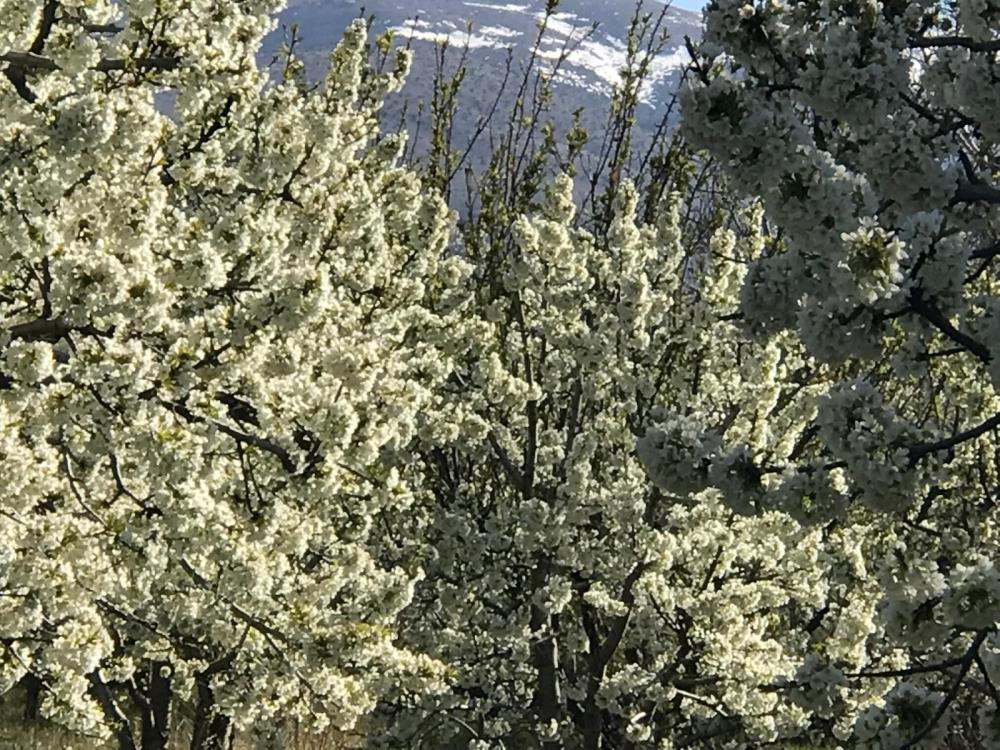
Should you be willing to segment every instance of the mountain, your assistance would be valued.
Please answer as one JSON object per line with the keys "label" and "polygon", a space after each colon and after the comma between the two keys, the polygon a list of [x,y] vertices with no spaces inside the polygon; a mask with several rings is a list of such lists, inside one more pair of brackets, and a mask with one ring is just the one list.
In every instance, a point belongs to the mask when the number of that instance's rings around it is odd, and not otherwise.
{"label": "mountain", "polygon": [[[287,30],[296,24],[301,41],[297,48],[311,79],[318,79],[326,68],[327,56],[348,24],[359,16],[374,18],[373,33],[393,29],[397,44],[409,44],[415,56],[412,71],[403,92],[386,104],[385,123],[397,123],[402,116],[410,133],[417,133],[418,151],[426,146],[427,112],[435,68],[436,41],[449,40],[445,69],[454,71],[463,47],[468,46],[465,76],[455,126],[455,146],[462,148],[499,95],[498,114],[505,123],[525,64],[537,37],[539,20],[544,14],[545,0],[339,0],[293,0],[279,18],[279,28],[266,39],[262,59],[269,59],[279,47]],[[565,48],[567,56],[555,81],[553,103],[549,113],[561,136],[570,126],[573,111],[583,109],[582,124],[592,133],[603,129],[610,93],[626,60],[626,39],[636,0],[561,0],[557,12],[551,17],[538,54],[550,67]],[[655,60],[636,115],[638,135],[654,132],[687,60],[683,37],[700,38],[701,17],[698,13],[666,7],[663,21],[671,39]],[[665,7],[656,0],[645,0],[643,9],[657,17]],[[513,63],[506,93],[501,94],[509,49]],[[483,163],[483,153],[473,154],[473,161]]]}

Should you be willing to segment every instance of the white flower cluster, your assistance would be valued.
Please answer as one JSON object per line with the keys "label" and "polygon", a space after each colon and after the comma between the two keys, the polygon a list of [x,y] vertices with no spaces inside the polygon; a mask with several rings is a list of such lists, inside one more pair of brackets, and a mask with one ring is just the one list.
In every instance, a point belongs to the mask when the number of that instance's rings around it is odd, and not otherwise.
{"label": "white flower cluster", "polygon": [[796,688],[792,694],[792,699],[811,713],[824,718],[837,716],[843,709],[843,697],[847,681],[841,669],[825,664],[814,654],[809,654],[794,676]]}
{"label": "white flower cluster", "polygon": [[994,628],[1000,619],[1000,573],[992,559],[980,555],[967,564],[957,564],[949,576],[947,592],[942,601],[943,615],[947,622],[954,623],[971,629]]}
{"label": "white flower cluster", "polygon": [[903,243],[898,239],[889,237],[885,231],[870,217],[865,217],[855,231],[842,234],[841,239],[845,243],[846,255],[846,265],[853,277],[860,302],[870,305],[878,300],[890,297],[899,291],[903,277],[900,271],[900,261],[907,258]]}
{"label": "white flower cluster", "polygon": [[681,496],[702,491],[709,483],[709,468],[711,459],[717,454],[720,444],[719,439],[706,430],[702,422],[693,418],[676,415],[669,417],[647,431],[637,444],[636,453],[653,482],[670,492]]}
{"label": "white flower cluster", "polygon": [[834,459],[842,462],[865,503],[873,509],[888,512],[904,509],[916,500],[917,476],[911,465],[907,446],[916,443],[916,430],[898,418],[890,407],[884,404],[878,391],[865,381],[844,382],[830,389],[820,400],[816,422],[819,428],[819,438]]}

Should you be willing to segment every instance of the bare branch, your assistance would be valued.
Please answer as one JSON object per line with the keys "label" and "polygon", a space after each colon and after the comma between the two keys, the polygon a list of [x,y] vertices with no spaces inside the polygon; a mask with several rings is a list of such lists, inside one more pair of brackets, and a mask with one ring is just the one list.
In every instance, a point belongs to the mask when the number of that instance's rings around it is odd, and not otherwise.
{"label": "bare branch", "polygon": [[12,339],[27,341],[57,341],[73,330],[62,316],[55,318],[39,318],[35,320],[13,326],[9,329]]}
{"label": "bare branch", "polygon": [[[108,58],[99,60],[91,69],[102,72],[123,71],[131,69],[146,70],[174,70],[180,66],[182,60],[178,57],[160,56],[126,59]],[[50,58],[30,52],[9,51],[0,55],[0,62],[5,62],[21,70],[35,70],[54,71],[60,69],[58,64]]]}
{"label": "bare branch", "polygon": [[1000,39],[988,41],[979,41],[967,36],[934,36],[930,37],[916,37],[909,40],[910,46],[920,48],[957,47],[962,47],[972,51],[985,52],[1000,51]]}
{"label": "bare branch", "polygon": [[1000,204],[1000,190],[992,186],[982,183],[976,183],[966,182],[959,185],[953,198],[954,203],[981,203]]}
{"label": "bare branch", "polygon": [[909,449],[909,458],[911,465],[927,455],[942,451],[947,451],[962,443],[979,437],[1000,427],[1000,412],[982,423],[972,428],[935,442],[916,445]]}
{"label": "bare branch", "polygon": [[944,716],[950,706],[954,701],[965,677],[978,655],[979,649],[988,634],[993,629],[983,629],[977,633],[976,637],[962,658],[959,673],[932,717],[928,721],[926,725],[913,737],[901,746],[900,750],[908,750],[914,747],[935,728]]}
{"label": "bare branch", "polygon": [[494,433],[491,431],[488,436],[488,440],[496,456],[502,465],[509,478],[515,486],[519,488],[523,486],[524,482],[520,472],[514,465],[512,461],[497,439]]}
{"label": "bare branch", "polygon": [[291,474],[297,473],[298,468],[289,451],[268,438],[239,430],[222,422],[204,417],[195,413],[181,403],[157,398],[158,403],[174,412],[190,423],[210,424],[220,431],[238,441],[258,448],[277,457],[286,471]]}
{"label": "bare branch", "polygon": [[912,310],[917,313],[946,336],[985,363],[990,363],[992,355],[988,347],[970,336],[958,330],[936,305],[923,297],[922,291],[918,288],[911,293],[909,301]]}

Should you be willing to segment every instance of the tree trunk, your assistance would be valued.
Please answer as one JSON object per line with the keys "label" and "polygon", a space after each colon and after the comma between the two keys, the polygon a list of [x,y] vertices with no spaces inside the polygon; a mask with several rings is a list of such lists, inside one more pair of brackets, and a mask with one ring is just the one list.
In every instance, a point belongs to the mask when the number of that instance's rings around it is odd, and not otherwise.
{"label": "tree trunk", "polygon": [[215,710],[214,696],[207,676],[202,675],[197,678],[197,702],[190,750],[229,750],[232,729],[230,718]]}
{"label": "tree trunk", "polygon": [[29,673],[24,676],[21,680],[21,684],[24,690],[24,710],[23,717],[25,721],[30,722],[37,721],[39,718],[40,697],[43,684],[41,680],[36,676]]}
{"label": "tree trunk", "polygon": [[109,686],[100,677],[99,672],[93,672],[88,677],[90,687],[89,692],[98,702],[109,724],[115,726],[115,736],[118,746],[118,750],[136,750],[135,741],[130,723],[127,716],[122,713]]}
{"label": "tree trunk", "polygon": [[[551,721],[559,719],[560,707],[560,691],[558,671],[558,648],[554,638],[550,615],[537,606],[531,605],[531,627],[533,632],[543,634],[542,638],[532,646],[532,661],[537,671],[537,680],[532,699],[532,707],[539,722],[548,725]],[[561,741],[544,741],[541,746],[545,750],[561,750]]]}
{"label": "tree trunk", "polygon": [[588,683],[588,692],[583,705],[583,715],[579,724],[583,737],[582,750],[601,750],[604,718],[603,713],[596,703],[596,695],[600,685],[600,680],[591,673]]}
{"label": "tree trunk", "polygon": [[153,662],[148,665],[142,686],[145,694],[145,704],[142,708],[142,721],[141,750],[166,750],[170,737],[170,712],[172,697],[170,678],[161,674],[161,670],[168,666],[162,662]]}

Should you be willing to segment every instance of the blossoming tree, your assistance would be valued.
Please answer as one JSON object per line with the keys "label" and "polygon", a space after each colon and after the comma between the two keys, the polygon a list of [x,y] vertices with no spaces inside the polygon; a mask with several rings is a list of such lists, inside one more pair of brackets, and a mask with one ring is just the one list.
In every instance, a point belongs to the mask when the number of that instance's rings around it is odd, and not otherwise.
{"label": "blossoming tree", "polygon": [[[848,577],[834,586],[803,651],[798,678],[776,688],[813,712],[814,722],[869,748],[940,747],[971,708],[979,726],[961,730],[992,747],[1000,741],[1000,641],[996,629],[1000,616],[996,507],[1000,413],[1000,288],[994,262],[1000,255],[1000,85],[1000,6],[991,0],[938,2],[743,2],[715,0],[706,9],[706,34],[696,57],[696,77],[684,100],[684,132],[722,163],[736,185],[762,200],[774,238],[748,269],[736,315],[747,334],[765,339],[776,332],[793,331],[819,366],[840,369],[824,392],[800,397],[809,422],[796,440],[763,449],[709,415],[673,412],[642,441],[641,450],[658,485],[676,491],[714,485],[734,508],[749,515],[776,508],[809,517],[826,529],[866,528]],[[857,649],[850,654],[830,647],[837,630],[829,617],[867,600]]]}
{"label": "blossoming tree", "polygon": [[378,136],[376,115],[382,94],[399,86],[408,60],[401,54],[395,72],[375,75],[365,65],[365,26],[354,25],[334,53],[326,85],[311,91],[290,76],[275,84],[254,60],[276,2],[218,0],[3,0],[0,4],[0,426],[0,689],[20,683],[43,715],[95,739],[112,734],[121,748],[165,748],[173,714],[192,725],[192,748],[224,748],[234,727],[266,727],[287,718],[348,728],[381,697],[431,686],[441,674],[434,661],[396,646],[394,624],[420,572],[378,528],[390,527],[411,500],[408,470],[392,458],[410,439],[450,364],[440,342],[457,305],[445,290],[459,287],[465,263],[443,257],[451,218],[442,202],[396,161],[400,143]]}
{"label": "blossoming tree", "polygon": [[797,731],[804,711],[757,687],[792,677],[807,634],[802,626],[826,599],[821,532],[780,513],[741,518],[699,485],[661,493],[648,480],[634,448],[655,404],[700,409],[732,424],[731,433],[763,443],[775,439],[762,421],[778,398],[789,398],[801,383],[776,384],[776,372],[791,372],[808,359],[789,337],[783,362],[781,344],[746,344],[736,324],[718,319],[734,307],[744,267],[736,259],[757,253],[762,238],[759,212],[745,212],[742,245],[728,228],[717,230],[707,251],[696,258],[682,231],[683,210],[677,193],[664,201],[656,225],[636,223],[637,193],[628,182],[618,186],[611,224],[603,235],[576,228],[572,180],[564,175],[550,184],[541,207],[515,223],[512,245],[471,246],[476,317],[470,316],[460,367],[450,380],[452,432],[434,435],[421,451],[429,475],[427,576],[406,614],[405,632],[415,646],[452,665],[450,690],[387,712],[389,732],[375,743],[391,747],[656,747],[704,741],[760,741]]}

